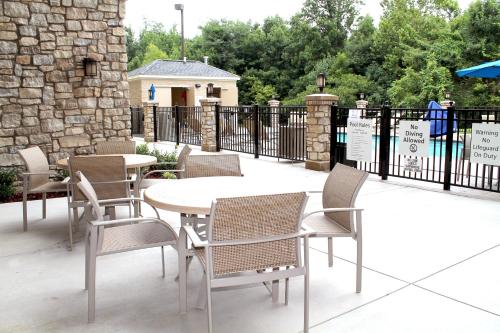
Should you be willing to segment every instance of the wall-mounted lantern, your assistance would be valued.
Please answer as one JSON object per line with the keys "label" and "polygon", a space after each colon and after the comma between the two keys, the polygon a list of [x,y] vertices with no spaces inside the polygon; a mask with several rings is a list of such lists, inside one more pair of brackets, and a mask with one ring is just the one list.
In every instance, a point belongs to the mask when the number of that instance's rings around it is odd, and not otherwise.
{"label": "wall-mounted lantern", "polygon": [[84,58],[83,60],[84,72],[85,76],[97,76],[97,61],[91,58]]}
{"label": "wall-mounted lantern", "polygon": [[148,97],[149,101],[153,101],[155,98],[155,92],[156,90],[154,84],[151,84],[150,89],[148,91]]}
{"label": "wall-mounted lantern", "polygon": [[200,88],[201,86],[201,84],[197,83],[195,84],[195,88]]}
{"label": "wall-mounted lantern", "polygon": [[450,100],[451,96],[451,93],[448,91],[446,91],[445,94],[445,98],[446,100]]}
{"label": "wall-mounted lantern", "polygon": [[326,85],[326,77],[325,73],[321,72],[322,73],[319,73],[316,79],[316,84],[319,89],[320,93],[323,93],[323,91]]}
{"label": "wall-mounted lantern", "polygon": [[364,100],[365,99],[365,95],[362,91],[360,94],[359,92],[359,96],[360,100]]}
{"label": "wall-mounted lantern", "polygon": [[214,84],[212,83],[208,83],[207,88],[207,97],[213,97],[214,89]]}

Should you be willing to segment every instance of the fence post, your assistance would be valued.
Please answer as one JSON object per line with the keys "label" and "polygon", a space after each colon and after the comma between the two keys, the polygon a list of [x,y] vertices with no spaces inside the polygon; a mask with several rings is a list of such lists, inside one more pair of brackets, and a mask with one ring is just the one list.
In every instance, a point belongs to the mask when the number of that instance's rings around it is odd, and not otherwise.
{"label": "fence post", "polygon": [[381,114],[380,142],[379,151],[379,174],[383,180],[387,180],[389,171],[390,157],[390,132],[391,114],[391,110],[390,106],[387,101],[386,101],[382,107]]}
{"label": "fence post", "polygon": [[177,147],[180,143],[180,109],[178,105],[175,105],[175,131],[176,141],[176,145]]}
{"label": "fence post", "polygon": [[220,152],[220,107],[219,103],[216,103],[215,106],[215,131],[216,151],[219,152]]}
{"label": "fence post", "polygon": [[253,123],[254,131],[254,158],[259,158],[259,110],[259,106],[254,104],[253,109],[253,115],[254,125]]}
{"label": "fence post", "polygon": [[158,123],[157,116],[157,105],[153,105],[153,134],[154,142],[157,142],[158,140],[158,126],[157,121]]}
{"label": "fence post", "polygon": [[449,191],[451,186],[451,177],[452,161],[453,139],[454,120],[455,110],[454,106],[450,105],[447,109],[446,130],[445,155],[444,183],[443,189]]}
{"label": "fence post", "polygon": [[338,161],[337,159],[338,155],[337,150],[338,149],[337,144],[337,138],[338,116],[338,106],[335,104],[331,106],[330,125],[331,132],[330,139],[330,169],[331,171]]}

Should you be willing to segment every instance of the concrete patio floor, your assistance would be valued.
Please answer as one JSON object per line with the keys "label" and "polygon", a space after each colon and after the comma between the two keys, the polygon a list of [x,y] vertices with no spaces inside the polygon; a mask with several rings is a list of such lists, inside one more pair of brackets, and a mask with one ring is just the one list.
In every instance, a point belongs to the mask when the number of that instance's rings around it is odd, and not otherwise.
{"label": "concrete patio floor", "polygon": [[[350,239],[334,239],[334,267],[327,267],[326,239],[311,240],[310,325],[313,332],[500,332],[500,195],[454,189],[447,193],[432,184],[397,181],[382,182],[375,175],[371,175],[359,194],[357,206],[365,208],[363,231],[364,240],[363,289],[360,294],[355,294],[355,242]],[[178,314],[177,262],[176,251],[170,248],[166,252],[167,275],[162,279],[160,249],[152,249],[100,257],[97,262],[96,323],[87,324],[87,295],[84,289],[84,248],[80,234],[72,252],[67,250],[66,198],[48,200],[48,220],[41,220],[41,201],[29,202],[29,232],[22,233],[22,203],[0,204],[0,332],[206,332],[206,312],[195,308],[202,272],[196,260],[188,274],[189,312],[185,315]],[[213,297],[214,332],[298,332],[302,331],[303,279],[295,278],[290,283],[291,298],[288,307],[281,302],[273,304],[266,289],[259,286],[216,292]],[[267,179],[270,186],[293,185],[296,190],[321,190],[327,173],[305,170],[303,164],[264,158],[256,160],[249,155],[241,155],[241,164],[245,177]],[[179,220],[177,214],[163,211],[161,216],[178,228]],[[320,209],[321,197],[315,194],[310,198],[307,210]],[[163,149],[173,150],[171,144],[158,144]]]}

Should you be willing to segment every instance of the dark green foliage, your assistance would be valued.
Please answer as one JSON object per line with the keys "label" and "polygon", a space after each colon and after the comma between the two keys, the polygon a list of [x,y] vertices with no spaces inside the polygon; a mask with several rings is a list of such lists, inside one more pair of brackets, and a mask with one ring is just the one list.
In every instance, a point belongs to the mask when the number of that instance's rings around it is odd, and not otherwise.
{"label": "dark green foliage", "polygon": [[16,171],[12,169],[1,169],[0,172],[0,201],[4,201],[9,198],[13,195],[15,194],[15,188],[14,184],[16,180]]}
{"label": "dark green foliage", "polygon": [[[457,106],[499,105],[500,99],[496,80],[461,79],[454,76],[455,70],[500,58],[500,2],[496,0],[476,0],[462,14],[456,0],[381,0],[383,12],[379,25],[375,26],[370,16],[358,17],[361,0],[305,0],[302,10],[288,21],[276,16],[267,18],[262,24],[225,20],[211,21],[200,27],[201,35],[185,42],[188,59],[199,60],[206,54],[211,65],[233,72],[242,78],[238,83],[240,104],[264,104],[274,96],[288,106],[303,104],[306,95],[317,92],[315,77],[321,71],[327,73],[327,92],[340,95],[342,105],[353,105],[359,92],[366,93],[370,105],[376,106],[389,99],[392,105],[407,106],[423,106],[431,99],[443,99],[445,90],[450,90]],[[178,32],[173,28],[168,31],[160,24],[146,23],[138,39],[134,39],[131,31],[127,28],[127,48],[130,69],[136,68],[157,57],[178,58],[180,41]]]}

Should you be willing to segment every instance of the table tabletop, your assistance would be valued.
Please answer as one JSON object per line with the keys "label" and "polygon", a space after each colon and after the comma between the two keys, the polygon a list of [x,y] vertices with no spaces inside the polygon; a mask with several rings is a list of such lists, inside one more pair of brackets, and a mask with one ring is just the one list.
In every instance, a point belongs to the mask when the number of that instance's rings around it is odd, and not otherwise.
{"label": "table tabletop", "polygon": [[218,198],[260,195],[293,192],[297,192],[298,190],[284,184],[276,186],[266,181],[255,178],[223,176],[225,177],[208,177],[177,179],[169,180],[152,186],[146,189],[144,193],[144,200],[148,203],[157,208],[180,213],[191,214],[199,214],[208,215],[210,212],[212,201]]}
{"label": "table tabletop", "polygon": [[[99,155],[102,156],[123,156],[125,160],[125,164],[127,168],[136,168],[153,165],[157,163],[156,157],[148,155],[134,154],[111,154],[109,155]],[[62,168],[67,168],[68,164],[68,158],[64,158],[59,160],[55,163]]]}

